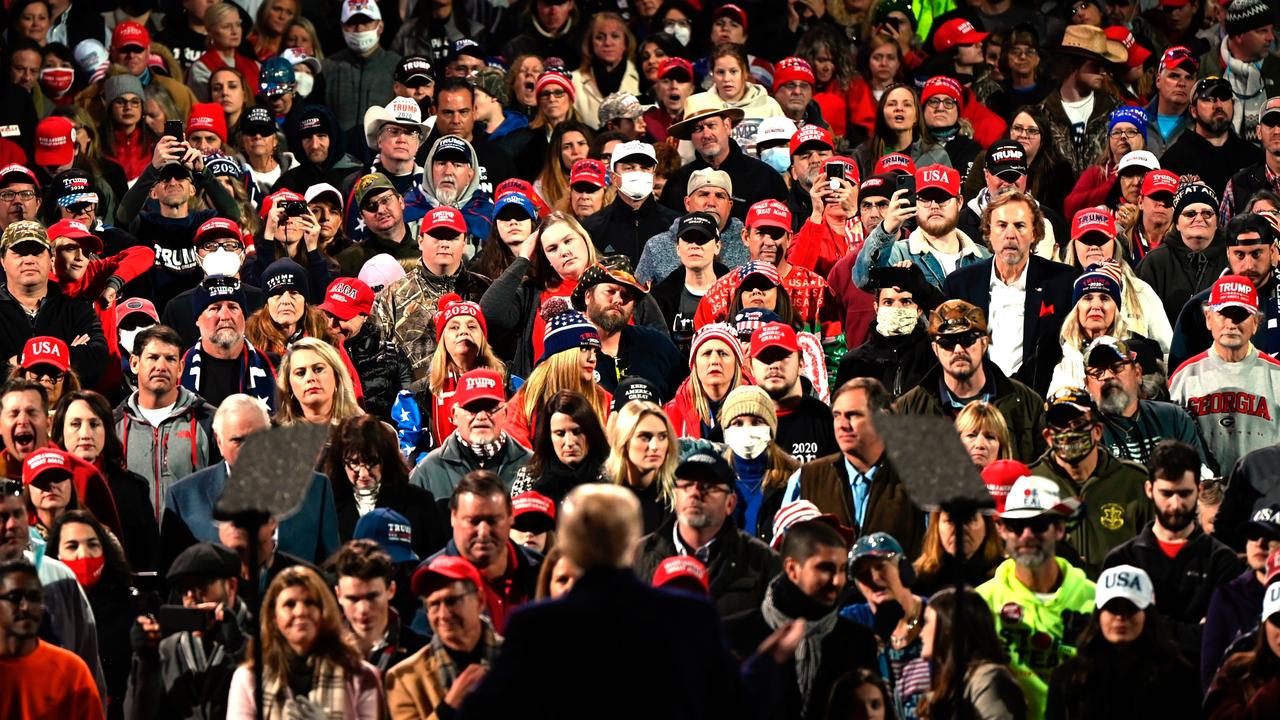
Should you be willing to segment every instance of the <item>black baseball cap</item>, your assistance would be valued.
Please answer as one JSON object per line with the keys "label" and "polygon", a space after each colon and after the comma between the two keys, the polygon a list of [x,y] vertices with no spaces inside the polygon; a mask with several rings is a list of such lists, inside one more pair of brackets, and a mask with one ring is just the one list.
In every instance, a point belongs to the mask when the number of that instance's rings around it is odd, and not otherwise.
{"label": "black baseball cap", "polygon": [[1016,173],[1021,176],[1028,174],[1028,165],[1026,149],[1016,140],[1002,140],[991,145],[986,155],[985,169],[993,175],[1001,176],[1005,173]]}
{"label": "black baseball cap", "polygon": [[736,477],[732,469],[724,458],[715,453],[706,451],[699,451],[694,453],[680,463],[676,468],[675,475],[676,479],[684,479],[723,485],[733,488],[736,483]]}
{"label": "black baseball cap", "polygon": [[1230,82],[1219,76],[1208,76],[1197,81],[1193,91],[1193,100],[1207,99],[1228,100],[1235,98]]}
{"label": "black baseball cap", "polygon": [[395,81],[408,87],[418,87],[433,83],[432,66],[426,57],[414,55],[403,58],[397,67],[394,76]]}
{"label": "black baseball cap", "polygon": [[719,225],[715,216],[709,213],[699,211],[686,214],[679,221],[676,234],[677,238],[683,237],[688,233],[698,234],[713,240],[719,240]]}

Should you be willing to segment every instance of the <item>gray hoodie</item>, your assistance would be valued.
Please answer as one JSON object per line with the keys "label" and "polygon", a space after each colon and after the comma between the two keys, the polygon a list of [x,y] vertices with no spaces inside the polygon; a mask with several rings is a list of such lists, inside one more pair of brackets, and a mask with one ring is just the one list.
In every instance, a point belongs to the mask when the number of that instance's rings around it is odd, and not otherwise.
{"label": "gray hoodie", "polygon": [[178,397],[168,416],[159,427],[152,427],[137,405],[138,391],[134,392],[116,408],[117,432],[123,444],[127,468],[147,479],[158,526],[164,510],[164,498],[168,487],[177,481],[221,460],[213,435],[212,422],[215,408],[198,395],[180,386]]}

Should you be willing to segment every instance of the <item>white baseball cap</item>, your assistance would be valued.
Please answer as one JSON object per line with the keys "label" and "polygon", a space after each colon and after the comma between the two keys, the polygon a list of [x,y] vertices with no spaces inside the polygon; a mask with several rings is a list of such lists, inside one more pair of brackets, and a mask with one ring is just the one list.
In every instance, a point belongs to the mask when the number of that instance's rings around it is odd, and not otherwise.
{"label": "white baseball cap", "polygon": [[1265,623],[1272,616],[1280,611],[1280,582],[1273,582],[1265,588],[1261,615],[1260,620]]}
{"label": "white baseball cap", "polygon": [[1073,497],[1065,499],[1061,497],[1059,486],[1053,480],[1033,475],[1028,475],[1017,479],[1012,485],[1006,498],[1004,511],[998,515],[1003,519],[1016,519],[1037,517],[1049,513],[1056,514],[1067,517],[1073,514],[1079,506],[1079,499]]}
{"label": "white baseball cap", "polygon": [[1133,167],[1139,167],[1149,171],[1161,168],[1159,161],[1154,154],[1149,151],[1143,150],[1136,150],[1126,153],[1120,160],[1117,168],[1117,172],[1123,172],[1127,169]]}
{"label": "white baseball cap", "polygon": [[1109,568],[1102,572],[1097,581],[1095,592],[1095,603],[1097,608],[1102,609],[1112,600],[1123,599],[1144,610],[1154,602],[1154,588],[1148,573],[1143,569],[1129,565],[1120,565]]}
{"label": "white baseball cap", "polygon": [[766,118],[759,124],[754,141],[757,146],[762,143],[779,141],[789,143],[792,137],[797,131],[797,125],[790,119],[783,116]]}
{"label": "white baseball cap", "polygon": [[353,16],[362,15],[376,21],[382,20],[381,12],[377,3],[373,0],[345,0],[342,4],[340,20],[345,25]]}
{"label": "white baseball cap", "polygon": [[646,158],[653,166],[657,164],[656,154],[653,146],[645,142],[634,140],[617,144],[612,151],[609,166],[611,170],[618,162],[634,158]]}

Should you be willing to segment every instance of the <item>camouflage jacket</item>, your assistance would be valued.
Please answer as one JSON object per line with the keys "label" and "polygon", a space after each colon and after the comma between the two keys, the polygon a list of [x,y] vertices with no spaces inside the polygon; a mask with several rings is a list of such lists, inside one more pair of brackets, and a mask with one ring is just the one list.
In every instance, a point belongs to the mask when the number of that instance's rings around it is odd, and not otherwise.
{"label": "camouflage jacket", "polygon": [[491,283],[489,278],[463,269],[453,276],[436,276],[420,265],[408,271],[405,277],[383,289],[375,301],[373,315],[383,337],[390,340],[401,349],[408,361],[413,375],[413,388],[418,389],[425,383],[436,344],[436,335],[434,319],[439,298],[450,292],[456,292],[464,299],[478,302]]}

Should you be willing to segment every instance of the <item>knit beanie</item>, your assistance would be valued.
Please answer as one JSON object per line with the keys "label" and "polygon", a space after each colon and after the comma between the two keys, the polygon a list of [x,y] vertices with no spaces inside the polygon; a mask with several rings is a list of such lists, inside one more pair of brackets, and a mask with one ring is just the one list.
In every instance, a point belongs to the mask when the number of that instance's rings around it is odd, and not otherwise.
{"label": "knit beanie", "polygon": [[298,293],[305,299],[309,297],[309,284],[306,271],[296,262],[288,258],[281,258],[273,262],[264,270],[260,282],[267,298],[282,294],[287,291],[293,291]]}
{"label": "knit beanie", "polygon": [[1183,185],[1175,195],[1174,200],[1174,213],[1175,223],[1177,217],[1188,206],[1194,204],[1206,204],[1215,209],[1219,207],[1219,200],[1213,190],[1203,183],[1196,182]]}
{"label": "knit beanie", "polygon": [[1075,281],[1073,292],[1073,304],[1077,304],[1086,293],[1102,292],[1110,296],[1119,309],[1122,302],[1121,286],[1119,281],[1108,271],[1098,264],[1093,264]]}
{"label": "knit beanie", "polygon": [[758,386],[752,385],[739,385],[727,395],[722,405],[719,419],[721,427],[727,427],[735,418],[746,415],[757,417],[764,421],[770,428],[771,433],[776,435],[778,422],[774,402],[764,390]]}
{"label": "knit beanie", "polygon": [[104,84],[103,96],[108,107],[118,98],[126,94],[133,94],[141,100],[145,95],[141,81],[136,77],[128,73],[123,73],[108,77]]}
{"label": "knit beanie", "polygon": [[695,367],[695,360],[702,344],[713,339],[720,340],[728,345],[734,354],[739,367],[745,370],[746,362],[738,335],[734,327],[726,323],[711,323],[704,325],[695,332],[691,344],[691,350],[689,360],[689,366],[691,370]]}
{"label": "knit beanie", "polygon": [[1118,123],[1128,123],[1134,125],[1145,140],[1147,136],[1147,115],[1143,108],[1132,106],[1122,106],[1117,108],[1111,113],[1108,125],[1108,132],[1114,129]]}
{"label": "knit beanie", "polygon": [[544,302],[539,312],[546,324],[543,345],[543,352],[537,363],[542,363],[555,354],[583,347],[601,347],[600,337],[595,327],[589,323],[584,314],[572,309],[563,297],[553,297]]}
{"label": "knit beanie", "polygon": [[248,303],[240,281],[233,277],[211,276],[204,279],[193,291],[193,307],[196,317],[200,316],[210,305],[227,300],[233,301],[240,305],[242,312],[247,308]]}
{"label": "knit beanie", "polygon": [[1233,0],[1226,9],[1225,20],[1225,31],[1228,36],[1235,36],[1273,24],[1273,19],[1268,3],[1263,0]]}
{"label": "knit beanie", "polygon": [[487,328],[484,316],[479,305],[472,301],[466,301],[456,293],[447,293],[437,301],[437,311],[434,318],[436,330],[436,339],[438,343],[446,325],[451,319],[461,316],[470,316],[476,319],[483,334],[487,337]]}

